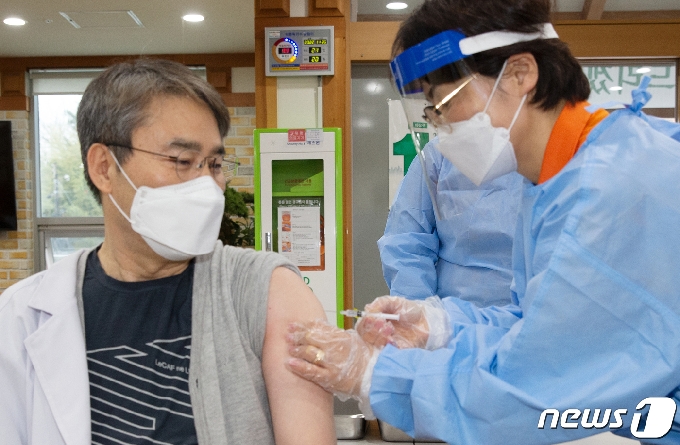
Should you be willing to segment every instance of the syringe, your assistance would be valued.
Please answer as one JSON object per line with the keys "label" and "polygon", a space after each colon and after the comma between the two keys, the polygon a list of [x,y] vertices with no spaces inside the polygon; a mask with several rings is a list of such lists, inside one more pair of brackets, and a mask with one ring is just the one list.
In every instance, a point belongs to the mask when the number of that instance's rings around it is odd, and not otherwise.
{"label": "syringe", "polygon": [[371,312],[362,311],[355,309],[347,310],[340,311],[340,314],[344,315],[348,317],[358,318],[365,317],[372,317],[385,319],[399,321],[400,317],[400,314],[394,314]]}

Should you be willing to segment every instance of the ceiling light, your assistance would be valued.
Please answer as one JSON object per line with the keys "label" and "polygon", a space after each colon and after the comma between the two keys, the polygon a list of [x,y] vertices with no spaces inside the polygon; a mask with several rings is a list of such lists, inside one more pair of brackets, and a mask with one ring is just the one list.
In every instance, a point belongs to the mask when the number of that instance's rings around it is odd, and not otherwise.
{"label": "ceiling light", "polygon": [[184,21],[193,22],[200,22],[204,20],[204,16],[197,14],[187,14],[182,17]]}
{"label": "ceiling light", "polygon": [[647,73],[651,72],[651,68],[647,67],[643,67],[636,70],[636,73],[641,74]]}
{"label": "ceiling light", "polygon": [[26,21],[22,19],[14,17],[10,17],[3,20],[3,21],[6,25],[15,26],[21,26],[25,25]]}
{"label": "ceiling light", "polygon": [[610,91],[620,91],[624,88],[621,86],[614,86],[609,88]]}
{"label": "ceiling light", "polygon": [[369,94],[379,94],[383,92],[383,86],[380,84],[376,82],[369,82],[365,87],[365,91]]}
{"label": "ceiling light", "polygon": [[408,7],[408,4],[403,2],[391,2],[386,5],[387,10],[388,9],[395,10],[399,10],[404,9]]}

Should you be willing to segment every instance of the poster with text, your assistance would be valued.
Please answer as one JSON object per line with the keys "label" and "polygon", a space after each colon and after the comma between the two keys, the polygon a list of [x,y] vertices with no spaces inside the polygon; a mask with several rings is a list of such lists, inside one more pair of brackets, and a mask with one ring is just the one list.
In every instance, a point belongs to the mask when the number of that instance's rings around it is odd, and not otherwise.
{"label": "poster with text", "polygon": [[321,221],[320,206],[308,206],[304,207],[288,206],[278,206],[278,251],[298,267],[321,267]]}

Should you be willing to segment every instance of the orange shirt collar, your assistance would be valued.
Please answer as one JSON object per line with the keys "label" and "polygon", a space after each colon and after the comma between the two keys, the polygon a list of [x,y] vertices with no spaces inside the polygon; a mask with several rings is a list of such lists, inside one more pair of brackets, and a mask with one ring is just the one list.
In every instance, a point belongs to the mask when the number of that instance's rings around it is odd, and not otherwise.
{"label": "orange shirt collar", "polygon": [[607,110],[599,109],[593,113],[588,112],[585,108],[590,105],[586,102],[580,102],[574,105],[567,104],[560,114],[552,130],[545,152],[538,183],[543,183],[557,174],[571,160],[585,140],[592,129],[608,115]]}

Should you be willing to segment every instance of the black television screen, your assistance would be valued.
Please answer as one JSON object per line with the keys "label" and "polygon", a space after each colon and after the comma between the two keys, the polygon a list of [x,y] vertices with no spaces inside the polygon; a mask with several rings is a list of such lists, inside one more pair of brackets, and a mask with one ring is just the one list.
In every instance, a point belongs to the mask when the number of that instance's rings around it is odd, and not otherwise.
{"label": "black television screen", "polygon": [[0,121],[0,230],[17,230],[17,218],[15,188],[14,175],[14,166],[12,148],[12,142],[11,121]]}

